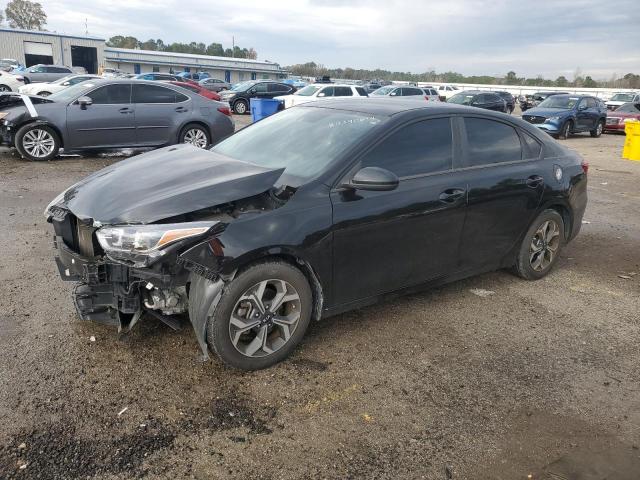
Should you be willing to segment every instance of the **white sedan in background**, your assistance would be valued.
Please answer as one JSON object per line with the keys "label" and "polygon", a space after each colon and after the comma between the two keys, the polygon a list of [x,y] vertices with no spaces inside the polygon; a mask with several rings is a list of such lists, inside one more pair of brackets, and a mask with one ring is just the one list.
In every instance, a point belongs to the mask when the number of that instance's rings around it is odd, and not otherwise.
{"label": "white sedan in background", "polygon": [[49,83],[44,82],[38,83],[31,83],[20,87],[19,92],[23,94],[36,95],[45,97],[62,90],[70,86],[89,80],[102,78],[96,75],[84,74],[80,75],[70,75]]}
{"label": "white sedan in background", "polygon": [[0,71],[0,93],[9,92],[17,92],[24,84],[24,79],[21,75],[17,75],[2,71]]}
{"label": "white sedan in background", "polygon": [[367,93],[364,87],[344,84],[313,84],[305,87],[291,95],[279,96],[273,99],[283,101],[284,108],[288,108],[297,105],[326,98],[357,97],[368,97]]}

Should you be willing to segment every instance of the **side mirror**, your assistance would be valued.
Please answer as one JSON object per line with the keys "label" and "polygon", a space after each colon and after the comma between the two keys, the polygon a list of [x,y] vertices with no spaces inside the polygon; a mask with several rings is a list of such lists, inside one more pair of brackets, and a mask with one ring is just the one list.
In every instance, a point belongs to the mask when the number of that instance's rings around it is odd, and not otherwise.
{"label": "side mirror", "polygon": [[82,96],[77,99],[78,104],[81,108],[81,109],[85,110],[88,106],[92,105],[92,100],[90,97],[86,96]]}
{"label": "side mirror", "polygon": [[317,97],[324,97],[327,95],[323,92],[322,92],[318,94]]}
{"label": "side mirror", "polygon": [[393,173],[385,169],[377,167],[365,167],[357,172],[347,186],[348,186],[357,190],[376,191],[390,191],[395,189],[398,187],[399,181],[398,177]]}
{"label": "side mirror", "polygon": [[582,111],[587,109],[589,107],[585,104],[582,104],[579,106],[579,110]]}
{"label": "side mirror", "polygon": [[67,81],[67,82],[62,83],[63,86],[69,86],[70,84],[71,83]]}
{"label": "side mirror", "polygon": [[395,91],[394,91],[390,93],[390,96],[397,96],[397,92]]}

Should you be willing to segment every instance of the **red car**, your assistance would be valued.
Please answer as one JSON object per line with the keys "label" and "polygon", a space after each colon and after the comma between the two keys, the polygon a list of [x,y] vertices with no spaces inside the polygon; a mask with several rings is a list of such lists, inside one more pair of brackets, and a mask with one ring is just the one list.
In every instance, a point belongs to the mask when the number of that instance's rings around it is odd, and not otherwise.
{"label": "red car", "polygon": [[632,103],[625,103],[612,112],[607,112],[607,116],[605,128],[605,131],[610,132],[624,132],[625,128],[625,122],[629,119],[640,121],[640,103]]}
{"label": "red car", "polygon": [[215,92],[206,89],[202,87],[196,83],[188,82],[170,81],[171,84],[182,87],[191,91],[207,98],[211,100],[220,101],[220,96]]}

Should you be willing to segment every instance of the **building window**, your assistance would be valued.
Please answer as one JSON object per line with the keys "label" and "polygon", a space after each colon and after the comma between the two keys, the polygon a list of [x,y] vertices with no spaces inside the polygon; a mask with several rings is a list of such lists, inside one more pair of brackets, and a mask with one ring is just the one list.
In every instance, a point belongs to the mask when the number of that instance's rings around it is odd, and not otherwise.
{"label": "building window", "polygon": [[190,72],[190,67],[184,67],[184,72]]}
{"label": "building window", "polygon": [[153,72],[160,72],[160,67],[158,66],[153,66],[152,69]]}
{"label": "building window", "polygon": [[268,74],[263,74],[262,77],[262,79],[268,79],[270,78]]}
{"label": "building window", "polygon": [[225,70],[225,82],[230,83],[231,81],[231,72],[229,70]]}
{"label": "building window", "polygon": [[140,74],[141,72],[141,68],[140,64],[136,63],[134,65],[134,74]]}
{"label": "building window", "polygon": [[252,72],[251,75],[251,80],[256,80],[257,78],[257,74],[254,72]]}

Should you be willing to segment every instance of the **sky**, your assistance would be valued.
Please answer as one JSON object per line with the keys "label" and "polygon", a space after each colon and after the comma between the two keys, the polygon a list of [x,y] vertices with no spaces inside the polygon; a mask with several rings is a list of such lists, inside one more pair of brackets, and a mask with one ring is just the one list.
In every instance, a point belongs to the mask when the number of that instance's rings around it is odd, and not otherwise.
{"label": "sky", "polygon": [[640,75],[640,0],[619,0],[615,2],[586,0],[441,0],[437,1],[403,0],[155,0],[39,0],[48,16],[47,29],[65,33],[84,34],[86,18],[89,34],[106,38],[117,34],[134,36],[140,40],[161,38],[165,42],[216,42],[230,48],[233,35],[237,46],[257,49],[259,59],[274,61],[283,66],[311,61],[330,67],[374,68],[419,73],[433,69],[438,72],[453,71],[469,75],[504,75],[512,69],[518,76],[554,78],[563,75],[571,80],[577,70],[596,79],[606,79],[632,72]]}

